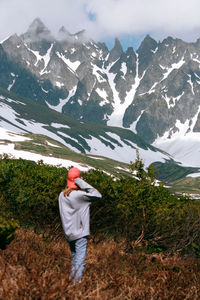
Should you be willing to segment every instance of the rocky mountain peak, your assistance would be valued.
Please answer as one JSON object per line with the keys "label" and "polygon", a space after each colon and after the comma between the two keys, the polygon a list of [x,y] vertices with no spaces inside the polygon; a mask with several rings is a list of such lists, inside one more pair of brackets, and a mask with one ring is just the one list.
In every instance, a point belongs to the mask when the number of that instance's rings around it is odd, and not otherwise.
{"label": "rocky mountain peak", "polygon": [[163,42],[164,44],[171,43],[175,40],[170,36],[169,36],[163,40]]}
{"label": "rocky mountain peak", "polygon": [[66,29],[63,25],[59,30],[58,33],[57,37],[59,41],[60,40],[71,40],[72,38],[72,34],[67,30]]}
{"label": "rocky mountain peak", "polygon": [[123,53],[123,49],[121,44],[118,38],[115,38],[115,41],[114,46],[110,52],[110,53],[107,64],[111,63],[115,61],[120,58],[121,54]]}
{"label": "rocky mountain peak", "polygon": [[69,33],[63,25],[59,30],[60,33],[68,33],[69,35]]}
{"label": "rocky mountain peak", "polygon": [[[196,122],[200,104],[200,39],[195,43],[189,43],[170,37],[158,43],[147,34],[136,53],[131,46],[124,52],[120,42],[116,37],[113,49],[109,51],[105,44],[85,39],[86,34],[84,30],[71,34],[62,26],[59,32],[65,37],[60,40],[51,40],[50,32],[38,18],[33,21],[26,33],[20,37],[14,35],[1,43],[9,61],[0,64],[0,85],[11,91],[40,102],[64,114],[68,114],[77,119],[84,120],[121,127],[128,127],[150,143],[165,135],[171,137],[177,132],[183,133],[183,125],[187,127],[186,134],[195,130],[200,131],[200,116]],[[5,53],[0,48],[0,59]],[[13,60],[13,65],[8,63]],[[189,125],[187,120],[192,121]]]}
{"label": "rocky mountain peak", "polygon": [[76,41],[83,42],[86,38],[86,30],[82,30],[74,34],[73,35]]}
{"label": "rocky mountain peak", "polygon": [[24,41],[28,43],[31,42],[43,40],[53,40],[53,38],[50,31],[44,24],[40,19],[41,18],[36,18],[31,24],[28,29],[27,32],[22,35],[22,37],[24,40]]}
{"label": "rocky mountain peak", "polygon": [[195,46],[200,47],[200,38],[198,38],[194,44]]}
{"label": "rocky mountain peak", "polygon": [[140,62],[139,75],[141,76],[149,64],[149,63],[152,59],[152,58],[156,51],[157,46],[158,48],[158,43],[152,38],[148,35],[147,35],[142,42],[138,50],[137,51],[139,58]]}
{"label": "rocky mountain peak", "polygon": [[136,57],[135,56],[135,53],[132,47],[128,47],[126,51],[126,53],[127,57],[132,56]]}
{"label": "rocky mountain peak", "polygon": [[13,45],[15,48],[16,46],[19,47],[23,42],[23,40],[16,34],[11,35],[6,41],[5,39],[5,42],[3,44],[3,45],[8,44]]}
{"label": "rocky mountain peak", "polygon": [[115,41],[113,49],[114,50],[118,51],[120,54],[123,52],[122,46],[118,38],[115,38]]}
{"label": "rocky mountain peak", "polygon": [[34,20],[29,27],[27,32],[38,34],[44,33],[48,32],[49,34],[50,32],[48,29],[41,20],[40,18],[38,18],[34,19]]}
{"label": "rocky mountain peak", "polygon": [[87,38],[86,37],[86,31],[84,30],[82,30],[78,32],[73,34],[68,31],[63,25],[59,30],[58,35],[58,40],[69,41],[67,42],[76,43],[80,43],[84,42]]}
{"label": "rocky mountain peak", "polygon": [[142,42],[137,52],[139,53],[143,53],[144,54],[146,52],[152,51],[153,49],[153,52],[156,48],[158,44],[157,43],[154,39],[149,36],[151,35],[147,35]]}

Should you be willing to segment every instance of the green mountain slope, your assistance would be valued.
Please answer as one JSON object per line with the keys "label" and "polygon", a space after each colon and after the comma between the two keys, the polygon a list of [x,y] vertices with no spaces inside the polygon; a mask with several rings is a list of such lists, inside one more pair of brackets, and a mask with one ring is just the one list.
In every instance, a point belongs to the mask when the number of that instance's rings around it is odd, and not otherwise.
{"label": "green mountain slope", "polygon": [[152,162],[158,171],[158,178],[164,182],[174,181],[184,177],[189,174],[198,172],[198,168],[186,168],[180,165],[176,162],[166,153],[146,143],[130,130],[91,123],[78,121],[55,111],[41,104],[15,94],[4,89],[0,88],[0,127],[8,129],[18,133],[23,132],[30,140],[12,142],[12,138],[8,141],[3,140],[0,136],[1,143],[14,143],[16,150],[21,151],[34,152],[46,156],[55,157],[80,163],[89,166],[102,169],[112,174],[125,175],[129,175],[128,164],[136,159],[136,149],[139,149],[140,156],[147,167]]}
{"label": "green mountain slope", "polygon": [[[1,107],[0,111],[8,111],[6,115],[2,113],[0,118],[1,122],[1,126],[5,128],[7,123],[13,126],[17,129],[26,132],[46,135],[78,152],[85,153],[96,154],[105,156],[116,157],[120,160],[125,162],[129,162],[135,158],[135,149],[138,148],[139,150],[144,152],[144,160],[148,155],[150,161],[162,160],[160,158],[169,158],[169,156],[164,152],[146,143],[130,130],[114,127],[110,127],[103,125],[99,125],[92,123],[78,121],[50,109],[45,106],[2,89],[0,89],[0,93],[2,96],[0,98]],[[108,151],[101,152],[101,148]],[[154,158],[150,159],[154,154]]]}

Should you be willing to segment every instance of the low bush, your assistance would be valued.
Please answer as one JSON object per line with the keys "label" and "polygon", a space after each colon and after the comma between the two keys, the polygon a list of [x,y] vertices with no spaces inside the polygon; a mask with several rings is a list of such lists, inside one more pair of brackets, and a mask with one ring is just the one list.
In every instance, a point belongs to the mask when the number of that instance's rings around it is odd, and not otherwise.
{"label": "low bush", "polygon": [[[177,250],[198,253],[200,237],[200,205],[187,198],[173,195],[161,184],[156,187],[154,173],[151,167],[145,171],[142,161],[138,155],[136,162],[130,164],[130,170],[134,176],[126,178],[114,178],[99,170],[91,170],[87,173],[83,173],[83,178],[100,191],[103,196],[102,199],[96,202],[91,205],[91,231],[93,239],[97,241],[108,237],[112,237],[116,240],[125,239],[128,250],[139,246],[146,247],[147,250],[172,252]],[[21,225],[32,226],[36,229],[48,227],[55,228],[60,222],[58,206],[58,196],[62,189],[66,186],[67,170],[64,168],[44,165],[41,161],[37,163],[20,159],[19,160],[11,159],[5,156],[0,159],[0,201],[1,215],[17,219]]]}
{"label": "low bush", "polygon": [[18,226],[17,222],[14,220],[6,220],[1,217],[0,218],[0,249],[4,250],[5,248],[6,250],[6,246],[10,244],[10,243],[14,238],[14,233],[16,229]]}
{"label": "low bush", "polygon": [[93,204],[91,208],[91,229],[94,236],[98,236],[100,240],[108,236],[111,236],[118,240],[125,237],[128,247],[134,247],[140,244],[141,240],[145,243],[154,245],[154,249],[166,250],[170,252],[183,249],[187,245],[195,243],[199,246],[200,234],[200,205],[184,197],[178,198],[170,193],[167,189],[162,186],[155,187],[146,181],[139,181],[133,178],[121,179],[113,183],[107,175],[101,173],[101,183],[97,183],[98,179],[95,179],[95,175],[99,178],[96,171],[90,171],[87,175],[87,180],[101,191],[103,198],[99,201]]}
{"label": "low bush", "polygon": [[2,213],[18,219],[21,225],[44,226],[52,223],[58,215],[58,210],[57,203],[58,195],[65,185],[66,183],[66,175],[67,173],[65,168],[54,167],[49,165],[44,165],[42,161],[36,163],[31,161],[10,159],[6,156],[0,160],[0,187],[1,199]]}

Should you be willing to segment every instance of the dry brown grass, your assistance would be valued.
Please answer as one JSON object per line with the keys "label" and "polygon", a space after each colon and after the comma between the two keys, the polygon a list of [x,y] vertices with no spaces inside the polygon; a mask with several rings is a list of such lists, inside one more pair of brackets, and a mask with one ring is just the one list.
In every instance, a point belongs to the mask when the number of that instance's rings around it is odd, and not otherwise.
{"label": "dry brown grass", "polygon": [[69,248],[63,237],[46,238],[31,231],[26,231],[20,228],[16,232],[16,238],[4,251],[0,250],[0,299],[6,300],[35,299],[121,299],[139,299],[143,300],[148,299],[171,299],[188,299],[195,300],[200,299],[200,261],[190,258],[181,258],[176,255],[169,257],[165,257],[160,254],[154,255],[150,255],[139,253],[126,253],[123,247],[123,243],[117,244],[111,240],[109,240],[96,244],[90,240],[88,249],[87,262],[83,279],[81,284],[73,285],[69,278],[70,256]]}

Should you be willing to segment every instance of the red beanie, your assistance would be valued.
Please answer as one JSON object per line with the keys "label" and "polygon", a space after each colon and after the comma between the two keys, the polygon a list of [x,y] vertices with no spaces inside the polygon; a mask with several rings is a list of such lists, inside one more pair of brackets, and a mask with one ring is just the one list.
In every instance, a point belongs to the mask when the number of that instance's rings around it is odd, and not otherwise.
{"label": "red beanie", "polygon": [[75,181],[76,179],[81,177],[81,173],[79,169],[77,168],[72,168],[68,171],[67,186],[67,187],[72,188],[77,188],[77,184],[76,186]]}

